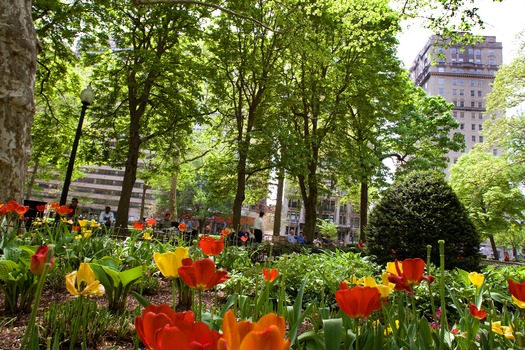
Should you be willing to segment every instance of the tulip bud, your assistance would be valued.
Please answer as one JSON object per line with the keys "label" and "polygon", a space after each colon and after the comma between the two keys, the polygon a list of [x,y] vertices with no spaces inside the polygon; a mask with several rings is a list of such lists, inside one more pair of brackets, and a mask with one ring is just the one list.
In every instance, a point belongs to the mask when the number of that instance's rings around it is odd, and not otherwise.
{"label": "tulip bud", "polygon": [[[36,252],[31,258],[30,271],[36,275],[40,275],[43,273],[46,261],[46,258],[49,251],[49,247],[47,245],[43,245],[38,248]],[[54,257],[52,256],[50,260],[50,266],[49,270],[53,267],[54,263]]]}

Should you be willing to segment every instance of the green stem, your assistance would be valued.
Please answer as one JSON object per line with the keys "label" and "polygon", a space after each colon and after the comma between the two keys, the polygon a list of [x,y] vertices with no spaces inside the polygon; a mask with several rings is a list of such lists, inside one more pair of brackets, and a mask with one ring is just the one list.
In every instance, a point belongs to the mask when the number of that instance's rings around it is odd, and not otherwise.
{"label": "green stem", "polygon": [[43,271],[39,278],[35,296],[34,303],[28,324],[23,338],[20,346],[20,350],[24,350],[25,349],[30,338],[33,334],[36,317],[38,310],[39,305],[41,296],[45,282],[47,273],[51,265],[51,260],[53,252],[53,249],[50,247],[47,253]]}
{"label": "green stem", "polygon": [[[431,305],[431,307],[432,317],[435,318],[436,312],[435,307],[434,300],[430,283],[427,283],[428,287]],[[431,261],[431,250],[432,246],[431,245],[427,245],[427,261],[426,263],[427,275],[431,275],[430,267]]]}
{"label": "green stem", "polygon": [[[176,310],[176,303],[177,299],[176,286],[177,288],[176,282],[178,285],[178,279],[173,279],[171,280],[172,294],[172,306],[173,310]],[[179,291],[180,289],[180,284],[179,286]]]}
{"label": "green stem", "polygon": [[202,319],[202,290],[200,289],[198,289],[198,313],[197,317],[198,317],[197,321],[201,321]]}
{"label": "green stem", "polygon": [[441,328],[441,332],[440,337],[441,339],[439,347],[440,350],[444,349],[444,345],[445,331],[447,327],[446,307],[445,292],[444,280],[445,276],[445,259],[444,244],[444,240],[438,240],[440,255],[440,286],[441,308],[441,320],[440,324]]}

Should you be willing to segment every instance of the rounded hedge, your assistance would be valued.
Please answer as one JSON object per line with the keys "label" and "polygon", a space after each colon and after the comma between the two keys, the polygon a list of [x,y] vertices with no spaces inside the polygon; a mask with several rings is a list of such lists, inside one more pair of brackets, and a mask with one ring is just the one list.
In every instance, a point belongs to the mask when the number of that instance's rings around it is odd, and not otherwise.
{"label": "rounded hedge", "polygon": [[457,267],[469,271],[478,270],[480,261],[480,238],[468,216],[466,210],[446,181],[442,172],[414,172],[396,182],[371,212],[368,226],[366,232],[366,250],[378,264],[382,265],[390,261],[419,257],[426,261],[427,253],[427,245],[431,245],[431,261],[439,267],[439,240],[445,240],[445,268],[450,269]]}

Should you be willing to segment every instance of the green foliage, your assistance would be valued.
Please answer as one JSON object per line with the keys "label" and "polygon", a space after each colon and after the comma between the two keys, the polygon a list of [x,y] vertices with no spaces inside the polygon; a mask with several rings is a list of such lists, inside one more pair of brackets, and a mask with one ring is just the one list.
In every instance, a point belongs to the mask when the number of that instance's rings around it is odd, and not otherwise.
{"label": "green foliage", "polygon": [[96,274],[97,278],[104,287],[106,296],[108,301],[108,309],[115,312],[123,312],[127,303],[127,299],[132,288],[143,276],[143,267],[139,266],[123,271],[118,271],[118,261],[110,257],[105,257],[90,264],[90,266]]}
{"label": "green foliage", "polygon": [[5,310],[12,313],[23,312],[27,312],[31,311],[31,304],[33,300],[37,284],[37,278],[29,269],[31,257],[36,251],[36,247],[22,246],[18,247],[5,248],[3,252],[3,260],[0,260],[0,289],[3,293]]}
{"label": "green foliage", "polygon": [[480,259],[479,251],[480,239],[462,204],[445,180],[443,174],[432,172],[416,172],[396,182],[372,211],[366,234],[366,250],[378,264],[383,265],[390,261],[419,257],[425,260],[427,255],[427,245],[432,246],[431,255],[431,262],[439,266],[438,240],[444,240],[447,257],[445,266],[448,270],[457,267],[468,270],[477,270]]}
{"label": "green foliage", "polygon": [[55,303],[51,303],[48,310],[44,312],[42,329],[41,334],[41,339],[51,339],[53,344],[58,344],[57,349],[76,349],[82,344],[84,348],[95,348],[104,337],[112,337],[118,341],[127,340],[134,336],[135,330],[131,325],[135,316],[133,312],[125,311],[117,316],[105,308],[99,308],[96,300],[91,300],[87,298],[79,297],[60,304]]}
{"label": "green foliage", "polygon": [[334,222],[327,219],[326,220],[318,219],[317,220],[318,222],[317,226],[317,230],[321,233],[321,237],[324,238],[332,240],[337,236],[337,227],[334,223]]}

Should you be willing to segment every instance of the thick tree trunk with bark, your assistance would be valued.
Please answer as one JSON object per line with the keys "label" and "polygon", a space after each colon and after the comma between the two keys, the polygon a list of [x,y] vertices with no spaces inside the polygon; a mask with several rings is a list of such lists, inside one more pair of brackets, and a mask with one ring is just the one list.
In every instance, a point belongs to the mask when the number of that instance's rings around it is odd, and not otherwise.
{"label": "thick tree trunk with bark", "polygon": [[37,41],[31,13],[31,1],[17,0],[10,1],[0,1],[0,179],[0,202],[12,200],[22,201],[24,194],[24,186],[28,162],[31,150],[31,129],[34,116],[34,86],[36,70]]}
{"label": "thick tree trunk with bark", "polygon": [[233,229],[237,232],[240,226],[240,222],[241,216],[242,206],[245,199],[246,173],[247,153],[247,149],[245,149],[241,146],[239,149],[239,158],[237,166],[237,187],[233,205]]}
{"label": "thick tree trunk with bark", "polygon": [[[309,172],[307,176],[302,175],[298,176],[299,184],[304,205],[305,219],[305,223],[303,231],[304,236],[307,242],[313,242],[316,224],[317,215],[318,193],[318,186],[316,178],[316,171],[317,167],[315,163],[309,166]],[[313,152],[316,157],[318,152]]]}
{"label": "thick tree trunk with bark", "polygon": [[494,237],[492,234],[488,236],[491,246],[493,252],[493,256],[495,260],[499,260],[499,256],[496,244],[494,238]]}

